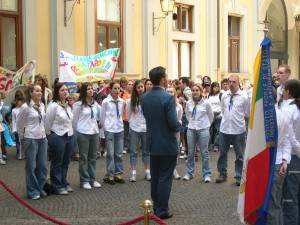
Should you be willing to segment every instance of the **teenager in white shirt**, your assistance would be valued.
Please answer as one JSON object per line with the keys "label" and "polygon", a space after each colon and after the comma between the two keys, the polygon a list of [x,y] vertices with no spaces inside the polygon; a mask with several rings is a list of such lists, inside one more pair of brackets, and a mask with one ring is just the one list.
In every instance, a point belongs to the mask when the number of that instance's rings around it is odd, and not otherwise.
{"label": "teenager in white shirt", "polygon": [[214,115],[212,109],[211,104],[209,100],[202,98],[203,90],[199,83],[192,86],[192,99],[186,103],[186,115],[189,122],[188,124],[187,139],[188,147],[187,170],[186,174],[183,178],[183,180],[189,180],[193,178],[194,174],[194,161],[196,146],[197,143],[200,147],[202,158],[202,170],[204,182],[209,183],[211,180],[211,171],[210,158],[208,149],[209,139],[209,129],[213,120]]}
{"label": "teenager in white shirt", "polygon": [[31,84],[26,91],[26,103],[23,104],[20,110],[17,120],[17,130],[21,143],[23,139],[24,146],[26,157],[26,164],[25,168],[26,176],[26,181],[27,197],[34,200],[40,199],[40,197],[48,196],[43,189],[46,181],[47,175],[47,140],[45,132],[44,122],[45,116],[44,105],[41,101],[42,95],[42,91],[41,87],[37,84]]}
{"label": "teenager in white shirt", "polygon": [[97,119],[97,108],[98,104],[95,102],[93,97],[94,93],[93,87],[91,83],[82,83],[80,91],[79,101],[73,105],[73,113],[74,117],[73,121],[74,123],[74,127],[76,131],[80,157],[79,160],[79,167],[80,183],[82,188],[86,190],[92,189],[92,187],[99,188],[102,186],[96,179],[96,169],[97,149],[97,145],[99,134],[99,129]]}
{"label": "teenager in white shirt", "polygon": [[282,90],[283,98],[286,103],[281,109],[287,123],[288,128],[288,132],[290,143],[292,147],[292,154],[290,163],[287,168],[287,174],[284,182],[282,195],[283,203],[283,224],[299,224],[300,220],[299,209],[300,211],[300,81],[293,79],[285,82],[286,83],[282,86]]}
{"label": "teenager in white shirt", "polygon": [[57,83],[54,88],[53,101],[47,108],[45,123],[46,134],[48,135],[48,143],[50,148],[51,156],[51,166],[50,171],[51,183],[55,193],[62,195],[66,195],[73,190],[67,180],[67,174],[69,166],[70,160],[74,146],[74,139],[72,123],[73,123],[73,114],[71,108],[68,104],[68,91],[65,83]]}
{"label": "teenager in white shirt", "polygon": [[16,125],[17,118],[19,114],[20,108],[24,102],[24,98],[23,95],[21,96],[17,96],[15,100],[16,100],[16,105],[14,109],[12,111],[12,132],[14,133],[16,142],[16,158],[21,160],[21,159],[25,158],[24,157],[23,153],[21,149],[23,149],[23,148],[20,144],[19,137],[17,131],[17,123]]}
{"label": "teenager in white shirt", "polygon": [[141,140],[142,157],[142,161],[144,164],[145,172],[145,176],[146,180],[151,181],[150,168],[150,153],[146,149],[146,121],[141,109],[140,98],[144,92],[144,85],[141,80],[136,80],[134,84],[132,93],[131,98],[126,100],[126,111],[127,119],[129,123],[130,144],[131,148],[130,155],[130,161],[132,173],[130,179],[131,183],[136,181],[136,167],[139,145]]}
{"label": "teenager in white shirt", "polygon": [[113,185],[117,182],[118,183],[124,184],[125,182],[123,178],[123,146],[124,130],[122,116],[124,108],[124,100],[119,97],[120,91],[120,85],[115,82],[110,82],[110,93],[107,98],[103,100],[101,112],[100,121],[104,129],[105,138],[107,151],[106,164],[107,172],[104,178],[104,182]]}

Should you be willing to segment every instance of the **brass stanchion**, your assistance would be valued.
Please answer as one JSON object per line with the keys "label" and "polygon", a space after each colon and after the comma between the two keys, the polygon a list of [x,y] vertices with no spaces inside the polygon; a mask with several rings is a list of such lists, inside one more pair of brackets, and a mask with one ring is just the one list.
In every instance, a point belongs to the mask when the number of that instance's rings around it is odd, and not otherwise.
{"label": "brass stanchion", "polygon": [[149,220],[150,210],[152,206],[152,204],[150,200],[145,200],[142,206],[144,209],[144,225],[149,225]]}

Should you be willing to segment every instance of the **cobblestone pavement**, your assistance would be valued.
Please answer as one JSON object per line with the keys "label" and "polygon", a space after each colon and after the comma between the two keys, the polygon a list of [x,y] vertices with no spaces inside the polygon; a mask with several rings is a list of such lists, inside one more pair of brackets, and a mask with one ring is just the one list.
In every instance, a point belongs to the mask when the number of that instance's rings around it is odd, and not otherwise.
{"label": "cobblestone pavement", "polygon": [[[74,224],[115,224],[127,221],[143,215],[143,210],[140,205],[147,199],[151,200],[150,193],[150,182],[144,179],[144,172],[140,157],[138,163],[137,182],[133,183],[129,182],[130,173],[129,154],[124,154],[124,166],[126,183],[112,186],[103,183],[102,179],[105,173],[105,158],[97,159],[97,179],[102,183],[102,188],[89,190],[84,190],[79,187],[78,161],[71,161],[69,172],[69,181],[74,189],[74,192],[66,196],[56,195],[52,195],[37,201],[27,199],[25,193],[25,160],[17,160],[13,158],[15,152],[15,148],[8,148],[9,157],[6,166],[0,165],[0,179],[5,183],[16,193],[29,204],[38,210],[50,216],[67,223]],[[231,225],[240,224],[236,211],[238,195],[238,187],[235,186],[234,173],[234,164],[235,156],[234,151],[230,150],[228,159],[229,168],[228,182],[221,184],[216,184],[215,181],[218,175],[216,165],[219,153],[210,152],[212,169],[213,171],[212,182],[207,184],[203,182],[201,171],[201,157],[196,164],[196,171],[194,179],[188,181],[178,180],[174,180],[172,190],[170,201],[170,208],[174,214],[173,218],[164,221],[171,225],[190,225],[194,224],[213,225]],[[0,184],[0,224],[52,224],[51,222],[35,214],[25,207],[11,195]],[[182,178],[186,170],[185,161],[179,158],[177,169]],[[145,224],[142,221],[138,224]],[[155,221],[150,224],[157,224]]]}

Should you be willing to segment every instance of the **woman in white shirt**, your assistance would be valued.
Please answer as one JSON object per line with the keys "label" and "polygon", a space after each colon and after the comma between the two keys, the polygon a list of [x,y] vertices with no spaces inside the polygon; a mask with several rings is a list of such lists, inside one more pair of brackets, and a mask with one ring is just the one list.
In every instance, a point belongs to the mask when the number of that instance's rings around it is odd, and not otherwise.
{"label": "woman in white shirt", "polygon": [[48,106],[46,114],[45,125],[46,133],[48,137],[48,143],[50,148],[51,156],[51,166],[50,171],[51,183],[55,193],[62,195],[66,195],[73,190],[67,180],[67,174],[69,166],[71,156],[74,145],[73,127],[72,126],[73,118],[73,114],[71,108],[68,104],[68,91],[65,83],[57,83],[54,88],[53,102]]}
{"label": "woman in white shirt", "polygon": [[79,160],[79,166],[80,184],[83,189],[88,190],[92,189],[92,187],[96,188],[100,188],[101,184],[96,180],[96,169],[97,149],[97,145],[99,134],[99,129],[97,119],[97,111],[98,104],[94,100],[93,96],[94,94],[93,85],[90,83],[82,83],[80,91],[79,101],[73,105],[73,110],[74,120],[73,118],[74,128],[76,131],[80,157]]}
{"label": "woman in white shirt", "polygon": [[146,149],[146,121],[142,112],[140,102],[140,98],[144,92],[144,85],[141,80],[136,80],[134,84],[132,93],[131,98],[126,100],[126,105],[127,119],[129,123],[130,144],[131,148],[130,155],[130,161],[132,173],[130,179],[131,183],[136,181],[136,166],[139,146],[139,142],[141,141],[142,157],[142,162],[144,163],[145,173],[145,179],[149,181],[151,180],[150,169],[150,153]]}
{"label": "woman in white shirt", "polygon": [[283,224],[299,224],[300,220],[299,212],[300,208],[300,155],[300,80],[291,79],[286,82],[282,89],[283,99],[286,100],[284,105],[280,108],[283,114],[287,123],[289,139],[292,148],[291,159],[290,163],[287,167],[287,171],[285,179],[283,186],[282,196],[283,202]]}
{"label": "woman in white shirt", "polygon": [[203,90],[199,83],[192,86],[192,99],[186,103],[186,115],[189,122],[188,124],[187,139],[188,147],[187,170],[186,174],[183,178],[183,180],[189,180],[193,178],[194,174],[194,160],[195,154],[196,144],[198,144],[201,150],[202,160],[202,171],[205,184],[211,181],[211,171],[210,158],[208,149],[209,139],[209,128],[213,120],[214,115],[209,100],[202,98]]}
{"label": "woman in white shirt", "polygon": [[26,103],[24,103],[20,109],[19,114],[17,120],[17,130],[20,140],[24,140],[24,146],[26,157],[26,164],[25,168],[26,176],[26,181],[27,197],[34,200],[40,199],[40,197],[46,197],[47,195],[43,189],[47,176],[47,141],[45,131],[44,122],[45,116],[44,105],[41,101],[42,95],[42,91],[41,87],[37,84],[31,84],[26,91]]}
{"label": "woman in white shirt", "polygon": [[104,182],[113,185],[117,182],[118,183],[124,184],[125,182],[123,178],[123,146],[124,130],[122,116],[123,111],[124,107],[124,100],[119,97],[120,89],[120,85],[115,82],[110,82],[110,93],[107,98],[103,100],[101,112],[100,121],[104,129],[107,152],[106,164],[107,172],[104,178]]}
{"label": "woman in white shirt", "polygon": [[221,113],[221,98],[222,94],[220,91],[220,87],[218,83],[219,82],[213,82],[211,85],[211,90],[208,96],[208,100],[209,99],[212,106],[212,109],[214,114],[214,118],[210,128],[210,144],[213,144],[213,150],[214,152],[218,152],[219,150],[219,131],[222,118]]}

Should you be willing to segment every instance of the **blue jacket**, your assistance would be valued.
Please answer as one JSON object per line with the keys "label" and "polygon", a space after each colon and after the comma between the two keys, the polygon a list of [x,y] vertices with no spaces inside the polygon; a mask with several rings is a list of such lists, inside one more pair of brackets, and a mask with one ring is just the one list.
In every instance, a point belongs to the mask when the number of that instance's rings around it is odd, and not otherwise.
{"label": "blue jacket", "polygon": [[176,138],[176,132],[178,132],[180,128],[180,124],[177,117],[176,112],[176,104],[174,96],[168,93],[160,87],[154,87],[152,90],[142,95],[141,100],[141,104],[144,116],[146,120],[147,130],[147,137],[146,141],[147,149],[151,155],[176,155],[179,151],[179,147]]}

